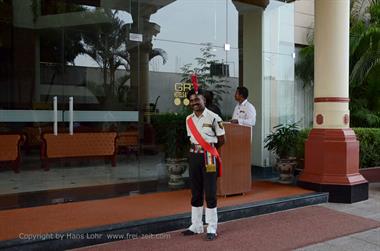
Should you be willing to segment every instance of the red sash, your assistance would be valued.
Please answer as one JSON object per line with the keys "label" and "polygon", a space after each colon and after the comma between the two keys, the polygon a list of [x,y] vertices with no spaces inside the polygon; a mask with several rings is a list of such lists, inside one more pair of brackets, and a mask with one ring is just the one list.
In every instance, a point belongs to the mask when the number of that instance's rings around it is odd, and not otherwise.
{"label": "red sash", "polygon": [[204,150],[208,152],[212,155],[216,157],[218,164],[219,168],[219,172],[218,177],[222,176],[222,164],[221,159],[218,152],[216,148],[211,146],[208,142],[206,142],[197,129],[191,117],[190,119],[187,119],[187,124],[192,134],[197,141],[202,147]]}

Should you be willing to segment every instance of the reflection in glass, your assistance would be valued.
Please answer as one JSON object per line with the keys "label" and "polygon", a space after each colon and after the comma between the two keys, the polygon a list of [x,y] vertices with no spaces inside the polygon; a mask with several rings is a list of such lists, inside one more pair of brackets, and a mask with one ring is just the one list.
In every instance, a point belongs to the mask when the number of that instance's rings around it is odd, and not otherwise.
{"label": "reflection in glass", "polygon": [[294,47],[294,6],[282,3],[273,0],[268,7],[264,14],[264,42],[263,46],[264,50],[264,86],[268,97],[265,105],[270,108],[270,114],[266,115],[270,117],[270,128],[282,123],[287,123],[295,120],[295,93],[294,70],[294,61],[293,54],[295,50]]}
{"label": "reflection in glass", "polygon": [[[7,133],[22,133],[26,140],[21,149],[21,172],[27,174],[17,176],[8,169],[0,169],[1,193],[15,193],[91,186],[129,184],[124,194],[149,191],[156,189],[168,189],[168,176],[164,160],[166,154],[162,135],[167,135],[170,121],[159,123],[160,119],[180,115],[181,121],[188,111],[185,100],[181,99],[178,106],[174,102],[176,85],[185,85],[191,72],[196,72],[205,86],[214,91],[216,104],[222,108],[222,115],[228,117],[232,112],[235,103],[229,90],[234,90],[238,82],[238,58],[239,52],[237,40],[238,14],[231,1],[190,1],[186,0],[140,1],[74,1],[30,0],[20,1],[2,0],[0,4],[0,81],[2,88],[0,95],[0,131]],[[116,131],[118,136],[116,140],[117,154],[116,168],[112,168],[109,162],[97,156],[77,159],[63,158],[49,163],[50,171],[44,173],[41,168],[42,135],[52,132],[51,112],[53,96],[58,98],[58,135],[68,134],[68,99],[74,97],[74,135],[80,133],[94,133]],[[228,67],[229,75],[210,72],[210,64],[221,64]],[[224,50],[225,43],[232,45],[229,51]]]}

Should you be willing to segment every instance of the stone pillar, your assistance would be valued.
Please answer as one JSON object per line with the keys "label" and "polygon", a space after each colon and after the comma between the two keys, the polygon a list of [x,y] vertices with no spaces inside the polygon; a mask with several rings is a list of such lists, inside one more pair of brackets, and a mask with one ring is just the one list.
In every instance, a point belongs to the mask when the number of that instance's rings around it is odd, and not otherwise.
{"label": "stone pillar", "polygon": [[34,28],[34,18],[32,10],[32,1],[16,0],[12,2],[13,14],[13,78],[11,100],[15,108],[24,109],[31,108],[35,94],[35,88],[36,84],[39,85],[35,80],[39,80],[40,60],[38,53],[39,53],[39,40]]}
{"label": "stone pillar", "polygon": [[329,201],[336,202],[350,203],[368,199],[368,183],[359,172],[359,145],[354,132],[349,126],[349,27],[350,1],[344,0],[317,0],[315,4],[315,74],[314,97],[314,117],[313,128],[305,145],[305,168],[300,177],[299,182],[300,186],[322,192],[329,192]]}
{"label": "stone pillar", "polygon": [[131,14],[134,20],[130,32],[144,35],[143,36],[143,41],[135,42],[130,41],[131,48],[129,48],[131,67],[131,77],[130,81],[131,85],[130,89],[128,93],[127,101],[135,111],[136,108],[139,112],[139,133],[141,141],[146,145],[154,145],[154,130],[150,122],[149,105],[149,66],[150,54],[152,51],[152,38],[160,32],[160,26],[149,21],[151,15],[157,11],[157,6],[153,4],[141,3],[136,1],[131,4]]}
{"label": "stone pillar", "polygon": [[[160,26],[149,21],[151,15],[157,11],[157,6],[137,2],[132,4],[131,13],[134,21],[130,32],[141,34],[143,37],[143,41],[135,42],[130,41],[130,47],[128,50],[130,54],[131,70],[131,87],[128,94],[128,102],[131,107],[140,111],[140,117],[144,117],[144,111],[149,112],[149,66],[150,54],[152,51],[152,38],[160,32]],[[150,122],[149,114],[146,112],[146,122]]]}
{"label": "stone pillar", "polygon": [[139,46],[134,47],[133,49],[129,50],[131,61],[131,86],[130,95],[128,101],[132,108],[136,110],[142,107],[144,111],[147,109],[149,102],[149,54],[151,50],[151,43],[147,43]]}
{"label": "stone pillar", "polygon": [[268,153],[264,148],[264,133],[263,100],[264,94],[263,85],[263,35],[263,9],[254,5],[248,5],[239,1],[235,1],[234,3],[239,13],[239,27],[240,31],[239,40],[239,48],[241,45],[242,53],[239,57],[239,62],[242,63],[239,67],[239,71],[240,75],[239,84],[245,86],[249,91],[248,100],[256,107],[256,125],[253,129],[252,136],[252,162],[251,164],[255,166],[265,166],[265,159],[267,159]]}

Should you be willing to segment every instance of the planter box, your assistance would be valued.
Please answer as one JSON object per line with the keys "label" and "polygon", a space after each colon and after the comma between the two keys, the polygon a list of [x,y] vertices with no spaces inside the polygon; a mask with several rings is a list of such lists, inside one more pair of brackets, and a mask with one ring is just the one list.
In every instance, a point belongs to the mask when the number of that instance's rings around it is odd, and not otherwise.
{"label": "planter box", "polygon": [[367,168],[359,169],[360,174],[364,176],[366,180],[370,183],[380,182],[380,167],[373,167],[371,168]]}

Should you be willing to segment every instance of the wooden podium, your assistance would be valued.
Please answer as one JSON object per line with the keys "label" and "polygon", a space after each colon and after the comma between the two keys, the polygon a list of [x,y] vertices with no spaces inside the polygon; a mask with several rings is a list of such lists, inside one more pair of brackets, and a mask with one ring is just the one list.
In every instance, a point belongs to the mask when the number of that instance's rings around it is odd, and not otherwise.
{"label": "wooden podium", "polygon": [[226,134],[226,143],[222,146],[220,154],[222,159],[223,168],[222,173],[222,177],[219,177],[217,183],[217,195],[225,196],[226,195],[239,194],[247,192],[251,190],[251,128],[252,127],[229,123],[223,123]]}

